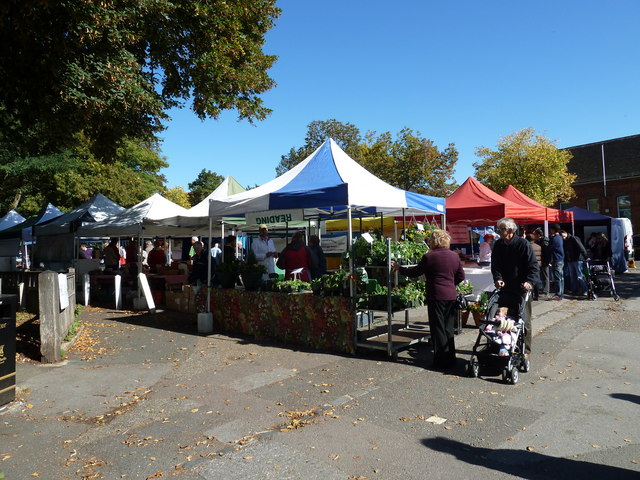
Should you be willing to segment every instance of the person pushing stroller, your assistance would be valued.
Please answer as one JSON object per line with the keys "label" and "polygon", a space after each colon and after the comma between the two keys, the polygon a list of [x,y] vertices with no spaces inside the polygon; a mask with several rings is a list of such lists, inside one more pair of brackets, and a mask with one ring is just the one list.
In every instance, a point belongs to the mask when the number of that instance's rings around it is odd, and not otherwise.
{"label": "person pushing stroller", "polygon": [[[497,227],[500,237],[494,245],[491,258],[491,269],[495,287],[499,289],[498,308],[504,308],[513,307],[513,295],[521,296],[523,292],[531,291],[538,278],[539,267],[536,257],[528,241],[516,235],[517,225],[513,219],[505,217],[497,222]],[[525,326],[525,357],[529,358],[531,351],[532,329],[532,318],[531,295],[527,295],[527,303],[524,305],[523,314]]]}

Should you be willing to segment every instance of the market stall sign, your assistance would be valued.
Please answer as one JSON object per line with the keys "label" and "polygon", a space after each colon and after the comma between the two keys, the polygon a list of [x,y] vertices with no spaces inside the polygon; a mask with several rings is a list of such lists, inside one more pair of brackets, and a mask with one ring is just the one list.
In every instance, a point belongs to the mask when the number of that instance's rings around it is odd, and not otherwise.
{"label": "market stall sign", "polygon": [[295,221],[300,221],[304,220],[304,213],[303,209],[296,209],[292,210],[276,210],[246,213],[246,220],[247,224],[268,224],[266,225],[283,224]]}
{"label": "market stall sign", "polygon": [[451,237],[451,244],[462,244],[470,242],[469,230],[467,226],[459,225],[448,225],[447,229]]}
{"label": "market stall sign", "polygon": [[335,235],[327,235],[322,237],[321,243],[324,253],[331,254],[340,254],[346,251],[348,243],[346,234],[339,234]]}

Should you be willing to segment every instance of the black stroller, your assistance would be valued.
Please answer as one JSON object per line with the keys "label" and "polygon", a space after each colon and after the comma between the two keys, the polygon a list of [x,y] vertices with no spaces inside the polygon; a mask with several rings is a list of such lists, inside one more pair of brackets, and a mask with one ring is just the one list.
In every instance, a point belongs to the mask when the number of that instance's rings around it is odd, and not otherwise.
{"label": "black stroller", "polygon": [[[502,370],[502,378],[504,382],[515,384],[519,381],[519,371],[528,372],[530,368],[530,360],[526,357],[524,344],[526,331],[524,322],[525,306],[529,299],[531,293],[527,292],[521,295],[499,290],[495,290],[489,298],[484,317],[480,323],[478,336],[473,348],[473,352],[467,364],[467,375],[474,378],[479,376],[481,366],[491,368],[495,370]],[[508,307],[506,316],[500,315],[499,307]]]}
{"label": "black stroller", "polygon": [[589,299],[596,300],[598,296],[601,292],[610,291],[614,300],[618,302],[620,298],[616,291],[613,276],[613,272],[608,261],[604,260],[605,261],[597,261],[585,262],[583,265],[583,273],[587,287],[587,294]]}

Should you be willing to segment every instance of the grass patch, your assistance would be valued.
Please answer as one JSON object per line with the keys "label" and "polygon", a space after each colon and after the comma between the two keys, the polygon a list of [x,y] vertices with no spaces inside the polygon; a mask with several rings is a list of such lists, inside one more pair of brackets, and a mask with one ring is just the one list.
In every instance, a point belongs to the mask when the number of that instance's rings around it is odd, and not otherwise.
{"label": "grass patch", "polygon": [[64,339],[64,342],[69,342],[76,334],[82,325],[82,323],[79,318],[82,311],[82,305],[77,305],[74,312],[74,320],[67,333]]}

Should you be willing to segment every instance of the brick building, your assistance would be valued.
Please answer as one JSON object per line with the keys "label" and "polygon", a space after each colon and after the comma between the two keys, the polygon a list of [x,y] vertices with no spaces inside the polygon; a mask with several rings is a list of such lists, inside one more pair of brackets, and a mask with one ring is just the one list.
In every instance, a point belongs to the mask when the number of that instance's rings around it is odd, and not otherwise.
{"label": "brick building", "polygon": [[635,135],[566,148],[573,156],[568,165],[569,172],[576,174],[577,178],[572,185],[575,191],[575,197],[569,201],[561,204],[560,209],[575,206],[613,217],[625,217],[630,218],[634,228],[634,233],[640,231],[640,135]]}

